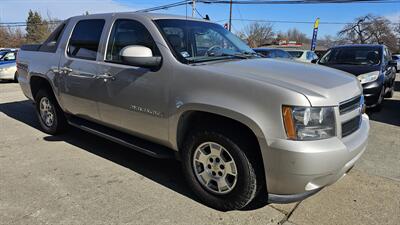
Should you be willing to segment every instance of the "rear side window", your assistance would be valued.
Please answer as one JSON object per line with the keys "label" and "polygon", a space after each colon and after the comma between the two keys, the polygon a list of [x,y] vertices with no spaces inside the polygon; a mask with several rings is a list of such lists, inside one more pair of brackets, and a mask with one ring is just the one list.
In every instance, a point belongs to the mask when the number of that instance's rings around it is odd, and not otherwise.
{"label": "rear side window", "polygon": [[286,52],[282,50],[276,50],[276,57],[279,58],[290,58],[290,55]]}
{"label": "rear side window", "polygon": [[58,46],[59,40],[60,40],[65,27],[65,23],[61,24],[52,32],[48,38],[41,46],[39,50],[39,51],[50,52],[56,52]]}
{"label": "rear side window", "polygon": [[78,22],[75,27],[71,36],[67,50],[68,56],[72,57],[85,59],[92,60],[96,60],[96,57],[102,32],[105,22],[104,20],[98,19],[94,19],[90,20],[83,20]]}
{"label": "rear side window", "polygon": [[133,20],[123,19],[118,19],[114,24],[108,44],[106,57],[106,61],[118,63],[122,63],[119,53],[125,47],[129,45],[138,45],[147,47],[151,49],[154,56],[160,56],[159,51],[151,35],[144,25],[138,22]]}

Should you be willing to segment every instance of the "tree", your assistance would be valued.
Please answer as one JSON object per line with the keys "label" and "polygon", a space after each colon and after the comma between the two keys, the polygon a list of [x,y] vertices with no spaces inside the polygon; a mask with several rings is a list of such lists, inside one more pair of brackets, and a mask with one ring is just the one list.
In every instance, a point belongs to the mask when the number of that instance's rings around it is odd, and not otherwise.
{"label": "tree", "polygon": [[368,15],[361,17],[356,18],[355,22],[345,25],[343,29],[342,30],[338,32],[338,36],[343,40],[344,40],[348,41],[352,43],[358,43],[363,44],[367,43],[372,36],[369,31],[369,22],[371,19],[372,15],[368,14]]}
{"label": "tree", "polygon": [[391,51],[395,51],[398,49],[398,45],[395,34],[392,29],[391,24],[389,20],[383,17],[379,17],[369,14],[358,18],[353,23],[345,25],[342,30],[338,32],[339,39],[344,43],[363,44],[385,44]]}
{"label": "tree", "polygon": [[395,52],[400,53],[400,16],[399,19],[396,21],[398,22],[393,24],[393,29],[396,36],[397,42],[397,51]]}
{"label": "tree", "polygon": [[14,29],[10,27],[0,27],[0,47],[6,47],[15,48],[19,47],[23,44],[25,40],[24,35],[21,30],[20,28],[14,28]]}
{"label": "tree", "polygon": [[271,24],[267,23],[262,23],[254,22],[245,27],[243,31],[238,33],[237,35],[248,43],[250,47],[259,47],[270,43],[273,39],[275,35],[273,31],[273,28]]}
{"label": "tree", "polygon": [[336,38],[330,35],[326,35],[318,41],[319,45],[323,46],[327,48],[330,48],[338,44],[341,44],[337,42],[339,41],[335,39]]}
{"label": "tree", "polygon": [[303,33],[297,29],[296,28],[292,28],[287,31],[286,37],[287,37],[289,41],[295,41],[301,43],[305,43],[310,41],[305,33]]}
{"label": "tree", "polygon": [[49,28],[48,23],[46,20],[42,19],[42,16],[36,11],[29,10],[28,17],[26,21],[27,24],[26,29],[26,41],[30,43],[40,43],[44,41],[47,37],[49,34]]}
{"label": "tree", "polygon": [[300,43],[306,43],[310,42],[310,39],[308,39],[306,34],[295,28],[291,28],[286,32],[279,32],[276,39],[279,41],[283,40],[290,41],[294,41]]}

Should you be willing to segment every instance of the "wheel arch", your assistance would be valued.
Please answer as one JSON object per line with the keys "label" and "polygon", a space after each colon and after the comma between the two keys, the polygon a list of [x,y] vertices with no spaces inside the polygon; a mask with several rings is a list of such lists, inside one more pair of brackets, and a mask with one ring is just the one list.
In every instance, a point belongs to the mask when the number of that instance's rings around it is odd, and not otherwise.
{"label": "wheel arch", "polygon": [[175,116],[174,123],[170,125],[170,140],[174,149],[178,151],[177,157],[179,154],[179,150],[183,148],[184,141],[192,128],[197,124],[208,124],[203,121],[208,121],[210,124],[210,120],[214,122],[216,120],[225,124],[228,123],[234,126],[227,126],[226,130],[233,129],[241,129],[240,134],[247,134],[246,137],[256,145],[256,152],[259,157],[261,167],[264,176],[266,177],[265,165],[267,142],[266,144],[266,139],[260,126],[253,120],[247,116],[238,112],[217,106],[203,105],[196,104],[180,108],[179,113]]}
{"label": "wheel arch", "polygon": [[41,88],[44,88],[48,90],[54,97],[59,107],[63,110],[63,107],[61,103],[58,95],[56,94],[55,89],[51,81],[51,80],[46,77],[35,75],[34,75],[30,77],[29,82],[30,90],[32,95],[32,99],[34,100],[37,93]]}

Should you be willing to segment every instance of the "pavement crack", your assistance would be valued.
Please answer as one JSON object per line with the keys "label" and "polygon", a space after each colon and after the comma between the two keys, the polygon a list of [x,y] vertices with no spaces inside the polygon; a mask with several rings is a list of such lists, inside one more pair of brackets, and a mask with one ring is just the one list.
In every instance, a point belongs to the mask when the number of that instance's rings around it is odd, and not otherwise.
{"label": "pavement crack", "polygon": [[302,202],[302,201],[298,202],[297,202],[295,206],[288,212],[282,220],[278,222],[278,225],[282,225],[283,224],[287,221],[288,221],[290,217],[292,214]]}

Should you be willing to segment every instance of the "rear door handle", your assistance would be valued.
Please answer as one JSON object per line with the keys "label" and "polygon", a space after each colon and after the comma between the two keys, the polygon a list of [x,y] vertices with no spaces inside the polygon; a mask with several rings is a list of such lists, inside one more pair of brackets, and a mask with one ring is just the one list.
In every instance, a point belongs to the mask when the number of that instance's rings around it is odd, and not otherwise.
{"label": "rear door handle", "polygon": [[72,72],[74,71],[70,68],[67,67],[63,67],[60,69],[62,73],[66,73],[67,74]]}
{"label": "rear door handle", "polygon": [[115,76],[112,75],[108,73],[106,73],[104,74],[96,75],[95,78],[98,79],[103,79],[104,81],[111,80],[113,80],[111,81],[115,80]]}

